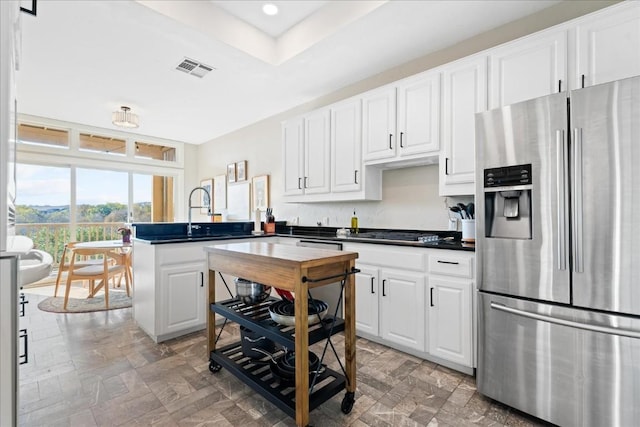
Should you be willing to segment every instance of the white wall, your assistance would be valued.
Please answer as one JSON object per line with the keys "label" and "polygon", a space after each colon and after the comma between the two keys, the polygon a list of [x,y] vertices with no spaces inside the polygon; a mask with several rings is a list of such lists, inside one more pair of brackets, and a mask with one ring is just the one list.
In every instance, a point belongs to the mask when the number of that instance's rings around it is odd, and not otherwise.
{"label": "white wall", "polygon": [[281,121],[437,66],[583,15],[615,3],[611,1],[567,1],[546,10],[495,29],[454,46],[394,68],[333,93],[209,142],[198,147],[197,162],[198,178],[186,185],[192,187],[199,185],[199,180],[225,173],[227,163],[248,160],[248,177],[265,174],[270,174],[271,203],[277,220],[290,220],[298,216],[300,225],[314,225],[325,217],[329,218],[329,226],[348,226],[354,207],[361,227],[445,230],[447,226],[449,214],[445,204],[452,205],[459,201],[466,203],[473,198],[467,197],[445,199],[438,196],[438,165],[434,165],[387,171],[383,172],[383,200],[378,202],[351,202],[311,204],[290,204],[283,201],[282,194]]}

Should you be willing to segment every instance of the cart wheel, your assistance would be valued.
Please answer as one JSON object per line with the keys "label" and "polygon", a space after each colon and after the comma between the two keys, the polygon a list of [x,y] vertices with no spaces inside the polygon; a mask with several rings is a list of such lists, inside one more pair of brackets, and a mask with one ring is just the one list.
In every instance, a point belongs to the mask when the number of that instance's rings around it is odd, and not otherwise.
{"label": "cart wheel", "polygon": [[219,372],[221,370],[222,366],[218,364],[213,361],[210,361],[209,366],[209,368],[210,372],[215,373]]}
{"label": "cart wheel", "polygon": [[341,405],[341,409],[344,414],[348,414],[352,411],[355,400],[355,393],[353,392],[347,392],[344,397]]}

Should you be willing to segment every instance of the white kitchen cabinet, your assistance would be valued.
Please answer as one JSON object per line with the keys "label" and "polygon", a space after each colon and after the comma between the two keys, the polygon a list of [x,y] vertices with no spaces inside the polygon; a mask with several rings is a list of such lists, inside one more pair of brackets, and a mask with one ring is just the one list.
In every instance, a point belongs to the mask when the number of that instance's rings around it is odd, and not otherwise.
{"label": "white kitchen cabinet", "polygon": [[285,186],[284,195],[294,195],[328,193],[330,189],[330,116],[328,108],[312,112],[301,118],[294,119],[283,123],[284,179]]}
{"label": "white kitchen cabinet", "polygon": [[134,276],[133,297],[133,317],[137,324],[156,342],[160,342],[206,328],[206,303],[208,284],[207,263],[203,247],[214,243],[210,241],[153,245],[134,241],[133,256],[133,272]]}
{"label": "white kitchen cabinet", "polygon": [[575,69],[573,88],[585,87],[640,75],[640,1],[622,2],[623,3],[598,11],[576,21],[577,63]]}
{"label": "white kitchen cabinet", "polygon": [[338,103],[331,106],[331,150],[332,154],[331,161],[333,167],[331,184],[333,192],[359,192],[362,187],[362,150],[361,127],[361,102],[357,99],[351,99],[344,102]]}
{"label": "white kitchen cabinet", "polygon": [[395,156],[395,143],[394,139],[396,131],[396,87],[392,85],[376,89],[366,93],[362,96],[363,114],[363,135],[364,157],[365,161],[369,161],[379,159],[387,159]]}
{"label": "white kitchen cabinet", "polygon": [[475,191],[475,114],[487,110],[487,99],[488,95],[487,82],[487,56],[482,54],[448,64],[442,68],[443,80],[443,149],[440,156],[439,171],[439,192],[440,196],[455,195],[473,195]]}
{"label": "white kitchen cabinet", "polygon": [[361,265],[357,265],[360,271],[356,276],[356,331],[363,332],[375,336],[379,336],[379,309],[378,300],[379,288],[378,284],[380,276],[378,268]]}
{"label": "white kitchen cabinet", "polygon": [[160,267],[160,305],[165,308],[160,313],[160,331],[161,335],[180,333],[185,329],[200,328],[206,321],[205,284],[206,263],[198,262]]}
{"label": "white kitchen cabinet", "polygon": [[473,283],[468,280],[454,280],[431,276],[429,282],[429,311],[428,322],[429,354],[467,366],[472,366],[472,327],[471,317],[472,309],[471,304]]}
{"label": "white kitchen cabinet", "polygon": [[411,272],[387,269],[382,269],[380,273],[379,304],[380,336],[387,341],[420,351],[425,351],[425,297],[426,277],[424,273]]}
{"label": "white kitchen cabinet", "polygon": [[567,89],[567,47],[568,31],[566,27],[562,27],[536,33],[489,50],[490,66],[490,81],[489,90],[490,96],[489,109],[497,108],[526,100],[559,92]]}
{"label": "white kitchen cabinet", "polygon": [[285,190],[284,194],[286,202],[317,202],[363,200],[380,200],[382,192],[382,178],[380,169],[362,167],[362,126],[361,103],[360,98],[350,98],[322,109],[314,111],[300,118],[284,122],[282,127],[283,139],[283,153]]}
{"label": "white kitchen cabinet", "polygon": [[474,281],[474,255],[467,253],[458,253],[454,251],[432,251],[429,256],[429,263],[428,326],[428,352],[433,356],[465,366],[474,367],[473,350],[472,296]]}
{"label": "white kitchen cabinet", "polygon": [[440,147],[440,74],[437,70],[419,74],[395,83],[366,93],[362,95],[363,111],[363,143],[365,164],[393,167],[397,165],[405,166],[432,162],[424,159],[437,155]]}
{"label": "white kitchen cabinet", "polygon": [[355,264],[361,271],[356,274],[356,330],[358,334],[370,338],[380,338],[384,344],[425,353],[425,329],[426,309],[425,305],[426,271],[425,251],[417,248],[404,248],[388,246],[344,243],[344,250],[359,252],[359,257]]}
{"label": "white kitchen cabinet", "polygon": [[304,194],[302,183],[304,175],[304,122],[303,118],[295,118],[282,123],[283,162],[284,184],[284,196],[300,195]]}

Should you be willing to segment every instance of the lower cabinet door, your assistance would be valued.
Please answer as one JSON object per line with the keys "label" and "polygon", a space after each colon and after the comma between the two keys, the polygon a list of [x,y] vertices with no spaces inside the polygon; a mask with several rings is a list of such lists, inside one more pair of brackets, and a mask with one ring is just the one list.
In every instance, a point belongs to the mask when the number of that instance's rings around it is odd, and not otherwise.
{"label": "lower cabinet door", "polygon": [[380,294],[379,298],[380,304],[380,318],[381,338],[419,351],[426,351],[425,340],[425,296],[426,278],[425,274],[392,271],[381,269]]}
{"label": "lower cabinet door", "polygon": [[379,269],[361,265],[357,265],[360,272],[356,274],[356,331],[378,336],[379,334],[379,312],[378,299],[379,291],[378,287],[379,279]]}
{"label": "lower cabinet door", "polygon": [[159,335],[175,332],[206,324],[205,295],[205,263],[193,263],[161,268],[161,284],[160,288],[161,298],[160,304],[162,308],[160,314],[161,324]]}
{"label": "lower cabinet door", "polygon": [[433,355],[466,366],[472,366],[472,344],[471,293],[473,285],[471,281],[438,278],[431,276],[430,281],[428,301],[429,317],[428,327],[429,331],[429,347],[428,352]]}

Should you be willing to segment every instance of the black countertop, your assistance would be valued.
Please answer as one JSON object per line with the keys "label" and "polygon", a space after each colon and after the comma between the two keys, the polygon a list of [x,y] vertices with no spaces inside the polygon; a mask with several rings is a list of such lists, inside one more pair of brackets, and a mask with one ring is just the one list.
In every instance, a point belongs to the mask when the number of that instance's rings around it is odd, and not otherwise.
{"label": "black countertop", "polygon": [[[408,230],[388,229],[360,229],[358,233],[354,233],[347,237],[337,237],[336,233],[338,229],[334,227],[319,227],[287,226],[285,222],[276,222],[276,234],[253,235],[251,232],[253,228],[253,222],[239,222],[237,223],[193,223],[200,228],[194,229],[191,237],[186,236],[187,223],[179,223],[133,224],[135,232],[134,241],[153,245],[209,241],[213,242],[234,239],[250,239],[276,236],[337,242],[363,243],[384,245],[443,249],[469,251],[474,252],[476,246],[472,243],[461,242],[461,233],[449,231]],[[439,240],[422,242],[417,240],[417,236],[428,236]],[[395,237],[410,237],[416,235],[416,240],[396,240]]]}

